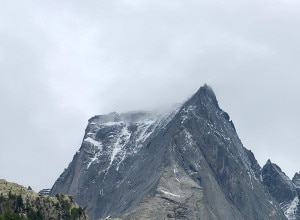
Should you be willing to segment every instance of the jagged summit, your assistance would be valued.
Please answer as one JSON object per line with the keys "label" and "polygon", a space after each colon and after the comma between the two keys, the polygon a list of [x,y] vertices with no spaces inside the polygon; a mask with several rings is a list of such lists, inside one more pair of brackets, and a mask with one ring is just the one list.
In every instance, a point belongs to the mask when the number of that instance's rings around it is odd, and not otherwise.
{"label": "jagged summit", "polygon": [[79,204],[85,207],[90,217],[96,219],[108,217],[120,217],[124,219],[229,219],[233,220],[252,219],[281,219],[285,218],[277,202],[272,198],[263,185],[259,177],[260,168],[252,152],[244,148],[236,132],[228,114],[220,108],[213,90],[205,84],[187,101],[178,109],[168,114],[161,114],[150,112],[111,113],[107,115],[97,116],[90,119],[80,149],[75,155],[69,166],[58,179],[51,190],[51,194],[66,193],[73,195]]}
{"label": "jagged summit", "polygon": [[294,177],[292,182],[289,178],[285,173],[281,171],[280,167],[268,160],[264,167],[262,168],[261,172],[261,176],[263,184],[265,185],[269,192],[272,196],[280,205],[282,210],[283,210],[286,217],[291,220],[296,220],[300,219],[300,207],[299,200],[300,192],[297,188],[298,178]]}
{"label": "jagged summit", "polygon": [[293,176],[292,181],[298,189],[299,187],[300,189],[300,172],[296,172],[298,173],[295,173],[294,178]]}
{"label": "jagged summit", "polygon": [[286,175],[277,164],[274,163],[273,164],[269,158],[263,168],[263,170],[266,169],[272,169],[277,172],[280,173],[281,173],[285,176],[287,177]]}
{"label": "jagged summit", "polygon": [[198,91],[195,93],[199,96],[205,97],[209,97],[213,100],[216,100],[217,101],[215,94],[213,90],[209,85],[205,84],[203,85],[205,86],[200,87]]}
{"label": "jagged summit", "polygon": [[116,122],[120,120],[120,117],[118,113],[116,112],[112,112],[106,115],[97,115],[89,119],[89,123],[93,123],[91,122],[96,121],[99,123]]}
{"label": "jagged summit", "polygon": [[218,102],[216,98],[215,94],[212,88],[206,84],[204,86],[200,87],[196,93],[184,104],[187,105],[191,105],[195,104],[202,105],[215,105],[215,107],[219,108]]}
{"label": "jagged summit", "polygon": [[273,163],[269,160],[268,160],[264,167],[262,169],[261,173],[263,182],[268,188],[273,197],[276,198],[279,203],[281,203],[287,200],[292,200],[295,196],[296,194],[294,190],[294,186],[290,180],[285,174],[286,173],[282,172],[279,166]]}

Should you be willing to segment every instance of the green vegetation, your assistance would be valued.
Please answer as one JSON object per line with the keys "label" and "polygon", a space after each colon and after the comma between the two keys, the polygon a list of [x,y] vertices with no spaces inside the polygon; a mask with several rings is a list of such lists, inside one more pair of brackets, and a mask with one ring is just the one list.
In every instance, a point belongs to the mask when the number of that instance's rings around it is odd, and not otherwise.
{"label": "green vegetation", "polygon": [[21,216],[22,211],[26,209],[25,208],[22,197],[19,195],[15,195],[10,192],[12,191],[9,191],[8,196],[8,198],[4,197],[1,193],[0,198],[0,220],[12,219],[13,220],[24,220],[29,219],[22,215]]}
{"label": "green vegetation", "polygon": [[52,219],[63,220],[87,220],[88,218],[86,214],[84,209],[77,205],[72,197],[68,195],[63,195],[59,194],[54,197],[48,196],[41,196],[36,193],[32,191],[28,191],[26,188],[19,185],[0,180],[0,220],[48,220]]}

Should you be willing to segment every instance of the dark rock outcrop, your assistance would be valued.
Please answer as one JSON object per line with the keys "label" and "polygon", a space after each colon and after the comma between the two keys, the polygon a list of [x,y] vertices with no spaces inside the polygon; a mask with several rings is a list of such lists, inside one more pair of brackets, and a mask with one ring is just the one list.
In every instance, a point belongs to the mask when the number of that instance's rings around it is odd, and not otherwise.
{"label": "dark rock outcrop", "polygon": [[132,112],[124,114],[112,113],[108,115],[96,116],[90,119],[86,130],[81,148],[75,155],[69,166],[54,184],[50,194],[64,193],[73,195],[78,203],[87,208],[88,215],[93,219],[109,217],[120,217],[124,219],[228,219],[232,220],[253,219],[286,219],[278,204],[271,196],[259,178],[260,168],[252,152],[244,148],[236,133],[235,127],[228,114],[220,108],[214,93],[210,87],[206,85],[198,90],[182,107],[171,113],[164,115],[148,112]]}
{"label": "dark rock outcrop", "polygon": [[281,171],[280,167],[268,160],[266,164],[263,168],[261,172],[262,179],[264,184],[268,189],[271,195],[280,203],[293,200],[297,194],[295,190],[295,187],[291,180]]}
{"label": "dark rock outcrop", "polygon": [[294,184],[296,188],[300,188],[300,172],[299,172],[295,174],[292,180],[292,181]]}
{"label": "dark rock outcrop", "polygon": [[300,175],[296,173],[292,181],[287,177],[284,172],[281,171],[280,167],[268,160],[264,167],[262,168],[261,173],[261,178],[263,183],[266,187],[274,199],[278,202],[286,217],[290,220],[300,220],[300,207],[299,200],[300,196],[299,179]]}

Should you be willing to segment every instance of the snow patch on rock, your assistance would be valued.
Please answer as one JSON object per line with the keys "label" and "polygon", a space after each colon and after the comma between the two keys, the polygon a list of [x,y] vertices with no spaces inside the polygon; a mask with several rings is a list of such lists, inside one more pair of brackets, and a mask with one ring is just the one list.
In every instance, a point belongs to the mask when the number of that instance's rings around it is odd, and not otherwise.
{"label": "snow patch on rock", "polygon": [[295,216],[297,212],[297,207],[299,203],[299,199],[297,195],[290,203],[285,204],[281,204],[281,207],[284,212],[284,214],[287,218],[289,220],[297,220],[296,216]]}

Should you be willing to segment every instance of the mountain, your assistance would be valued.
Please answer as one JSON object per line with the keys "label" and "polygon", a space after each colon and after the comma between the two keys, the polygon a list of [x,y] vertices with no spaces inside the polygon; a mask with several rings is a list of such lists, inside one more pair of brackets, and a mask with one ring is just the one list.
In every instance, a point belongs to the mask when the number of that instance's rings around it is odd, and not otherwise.
{"label": "mountain", "polygon": [[261,174],[261,178],[264,184],[267,188],[274,199],[278,202],[286,217],[290,220],[300,220],[300,206],[299,202],[300,194],[300,174],[296,173],[292,181],[286,176],[284,172],[281,171],[280,167],[268,160],[264,167],[262,169]]}
{"label": "mountain", "polygon": [[162,114],[151,112],[131,112],[122,114],[114,113],[94,117],[90,119],[80,148],[69,165],[57,180],[51,190],[50,194],[64,193],[72,195],[80,205],[85,207],[91,219],[96,219],[110,217],[118,217],[124,219],[226,219],[230,220],[255,219],[286,219],[276,199],[272,197],[267,188],[260,179],[261,169],[252,152],[244,148],[237,134],[233,123],[227,113],[220,108],[213,90],[205,84],[187,101],[178,109],[166,114]]}
{"label": "mountain", "polygon": [[295,184],[296,188],[300,188],[300,172],[299,172],[295,174],[292,180],[293,183]]}
{"label": "mountain", "polygon": [[71,220],[87,220],[88,217],[84,209],[77,205],[72,197],[67,195],[46,196],[42,196],[33,191],[15,183],[7,182],[6,180],[0,179],[0,219],[4,219],[27,220],[27,219],[34,220],[66,219]]}

